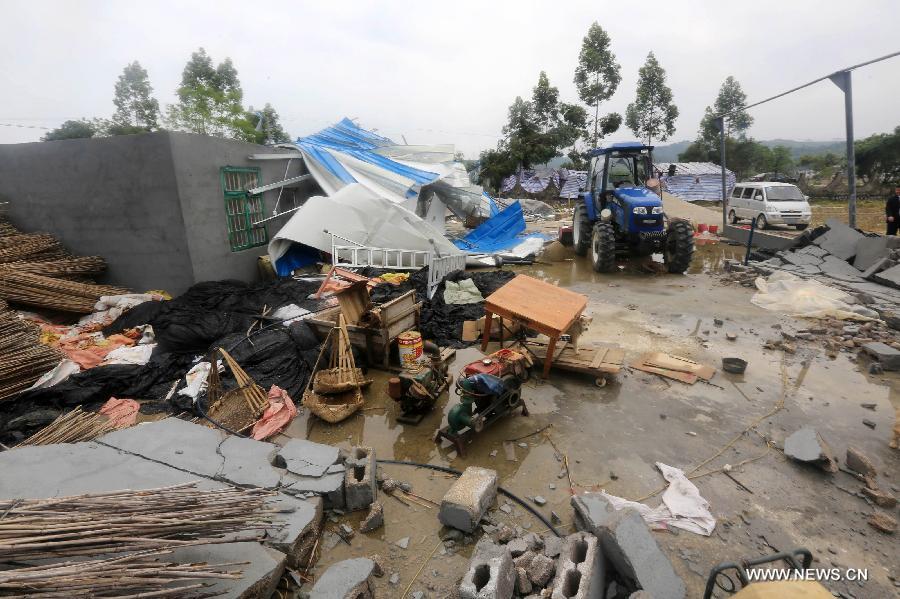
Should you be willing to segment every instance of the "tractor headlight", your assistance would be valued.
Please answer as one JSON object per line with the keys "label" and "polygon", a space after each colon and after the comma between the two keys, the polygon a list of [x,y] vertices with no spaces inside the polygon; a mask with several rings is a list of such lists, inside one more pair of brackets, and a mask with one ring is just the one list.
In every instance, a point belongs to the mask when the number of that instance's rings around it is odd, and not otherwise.
{"label": "tractor headlight", "polygon": [[600,220],[603,222],[608,222],[610,221],[612,217],[612,213],[610,209],[606,208],[604,208],[600,213]]}
{"label": "tractor headlight", "polygon": [[647,208],[642,206],[638,206],[633,209],[634,214],[641,215],[646,215],[647,213]]}
{"label": "tractor headlight", "polygon": [[662,206],[652,207],[651,213],[655,215],[663,214],[663,210]]}

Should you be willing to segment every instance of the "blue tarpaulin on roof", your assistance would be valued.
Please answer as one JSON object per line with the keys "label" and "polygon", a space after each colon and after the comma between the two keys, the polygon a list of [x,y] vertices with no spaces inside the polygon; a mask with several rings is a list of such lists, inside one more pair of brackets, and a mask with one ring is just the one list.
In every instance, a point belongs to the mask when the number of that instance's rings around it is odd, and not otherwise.
{"label": "blue tarpaulin on roof", "polygon": [[478,254],[487,254],[498,253],[512,248],[520,244],[529,237],[544,237],[539,234],[521,236],[526,227],[520,202],[516,201],[485,221],[463,238],[453,241],[457,247],[469,253]]}

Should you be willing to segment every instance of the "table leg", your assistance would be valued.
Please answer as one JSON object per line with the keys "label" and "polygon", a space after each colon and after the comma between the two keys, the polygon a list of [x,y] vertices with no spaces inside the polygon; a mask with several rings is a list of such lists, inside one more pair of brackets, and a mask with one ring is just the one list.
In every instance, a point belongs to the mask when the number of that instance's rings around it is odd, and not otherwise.
{"label": "table leg", "polygon": [[482,337],[481,351],[483,352],[486,351],[490,338],[490,333],[492,325],[492,321],[493,315],[491,311],[485,310],[485,324]]}
{"label": "table leg", "polygon": [[546,356],[544,360],[543,371],[542,377],[545,379],[549,378],[550,369],[552,364],[556,344],[559,337],[558,332],[555,336],[550,336]]}

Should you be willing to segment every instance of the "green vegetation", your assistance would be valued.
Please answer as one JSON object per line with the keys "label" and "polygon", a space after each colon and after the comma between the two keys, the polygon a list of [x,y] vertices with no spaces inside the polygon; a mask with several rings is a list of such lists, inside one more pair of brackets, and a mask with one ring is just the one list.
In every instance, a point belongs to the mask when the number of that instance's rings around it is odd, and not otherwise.
{"label": "green vegetation", "polygon": [[[167,107],[166,124],[171,129],[221,137],[225,137],[262,144],[283,143],[291,140],[280,124],[278,113],[267,102],[262,110],[256,110],[251,106],[245,110],[242,105],[243,93],[237,71],[229,58],[215,66],[203,48],[193,53],[182,74],[182,81],[177,91],[179,103]],[[113,102],[116,109],[111,119],[84,119],[67,121],[41,138],[42,141],[145,133],[159,130],[160,111],[159,102],[154,97],[147,71],[135,60],[124,68],[115,85]]]}
{"label": "green vegetation", "polygon": [[664,141],[675,132],[675,121],[680,113],[673,102],[671,89],[666,85],[666,72],[659,64],[653,52],[651,50],[644,65],[640,68],[635,101],[627,106],[625,121],[630,130],[641,139],[647,139],[647,146],[652,144],[653,139]]}
{"label": "green vegetation", "polygon": [[610,49],[610,37],[597,22],[593,22],[583,40],[574,78],[580,100],[595,111],[590,123],[593,129],[593,134],[590,139],[592,147],[596,147],[600,139],[617,130],[621,124],[623,118],[617,113],[611,113],[603,117],[599,116],[599,107],[601,103],[611,98],[621,81],[620,66],[616,61],[615,55]]}

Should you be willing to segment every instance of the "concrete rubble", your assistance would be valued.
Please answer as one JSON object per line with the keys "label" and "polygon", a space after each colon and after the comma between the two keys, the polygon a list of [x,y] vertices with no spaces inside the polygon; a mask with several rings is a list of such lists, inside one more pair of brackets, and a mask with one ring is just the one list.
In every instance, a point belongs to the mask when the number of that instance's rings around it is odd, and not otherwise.
{"label": "concrete rubble", "polygon": [[786,456],[796,461],[810,463],[828,472],[834,473],[838,471],[838,465],[830,449],[817,431],[810,427],[803,427],[786,438],[784,442],[784,452]]}
{"label": "concrete rubble", "polygon": [[374,575],[376,566],[373,560],[366,558],[357,558],[338,562],[330,566],[315,583],[309,595],[310,599],[372,599],[376,596],[372,579]]}
{"label": "concrete rubble", "polygon": [[442,524],[470,533],[474,531],[484,514],[495,499],[497,492],[497,475],[496,471],[478,467],[468,467],[447,492],[442,501],[439,515],[439,519]]}
{"label": "concrete rubble", "polygon": [[509,599],[513,594],[516,578],[516,573],[511,556],[506,548],[496,545],[488,537],[483,537],[476,545],[466,573],[463,578],[459,588],[460,599]]}

